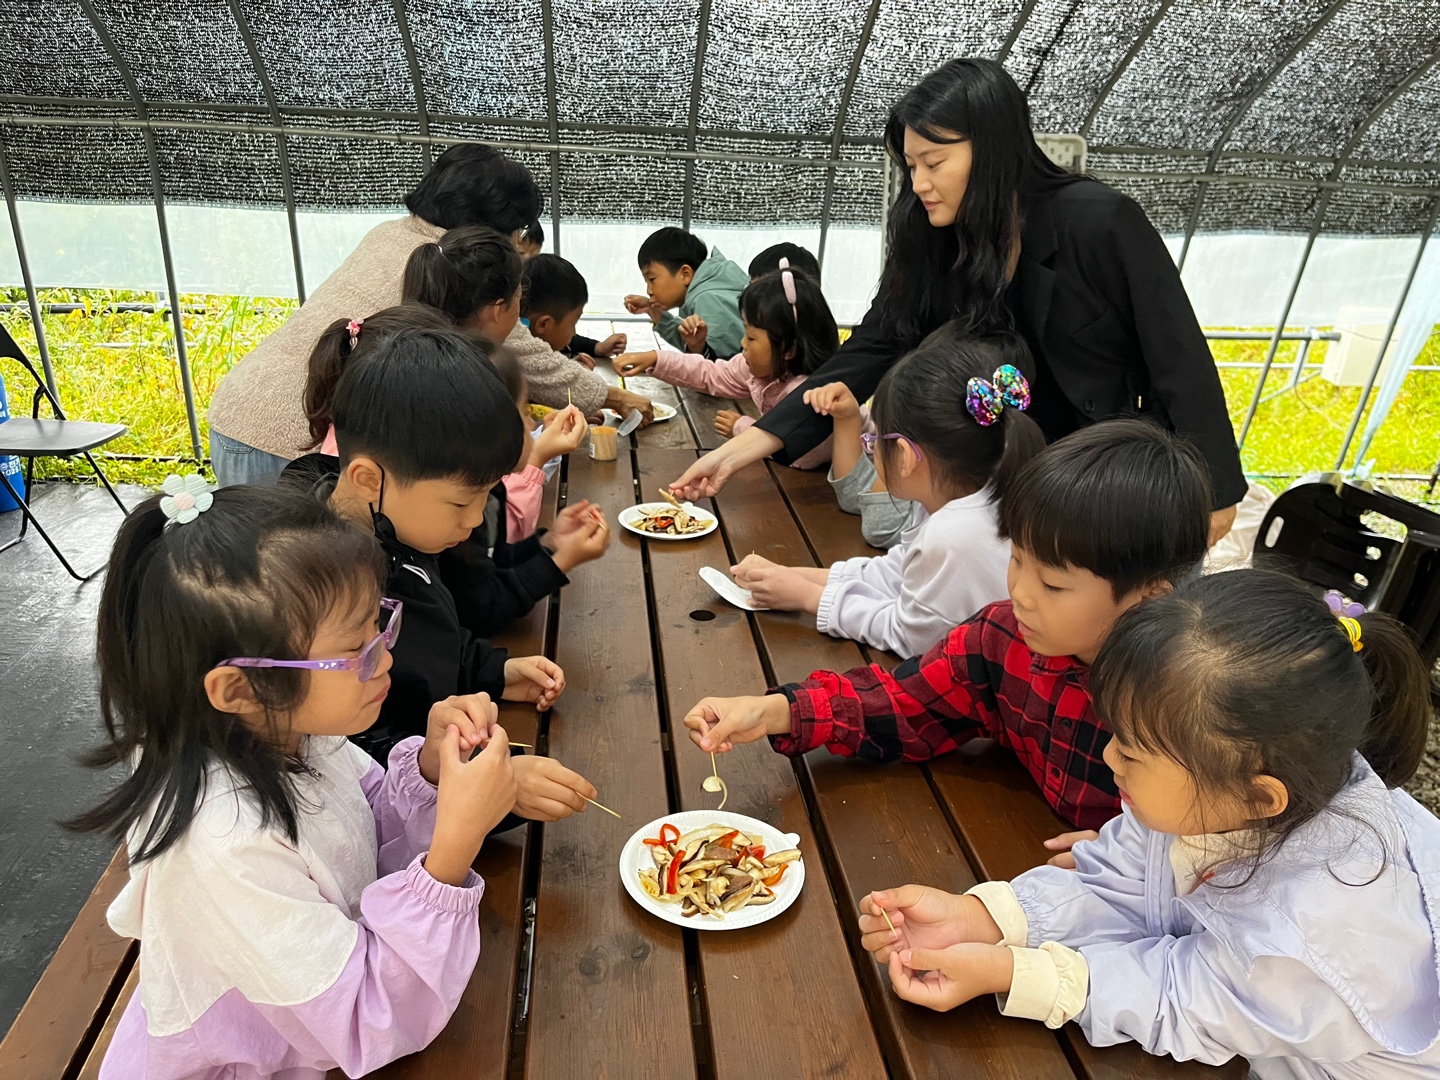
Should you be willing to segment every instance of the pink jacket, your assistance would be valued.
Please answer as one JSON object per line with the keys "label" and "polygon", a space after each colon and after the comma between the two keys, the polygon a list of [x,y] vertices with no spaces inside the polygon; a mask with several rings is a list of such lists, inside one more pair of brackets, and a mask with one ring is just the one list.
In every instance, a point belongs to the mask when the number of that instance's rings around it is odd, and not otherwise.
{"label": "pink jacket", "polygon": [[[808,375],[796,375],[786,380],[756,378],[751,372],[743,352],[727,360],[711,361],[697,354],[687,354],[666,350],[657,350],[657,363],[648,374],[673,385],[682,386],[715,396],[738,399],[749,396],[762,414],[767,413],[789,394],[807,381]],[[823,443],[792,463],[792,467],[806,469],[817,468],[830,462],[832,440],[827,438]],[[734,425],[733,434],[738,435],[756,422],[752,417],[742,416]]]}

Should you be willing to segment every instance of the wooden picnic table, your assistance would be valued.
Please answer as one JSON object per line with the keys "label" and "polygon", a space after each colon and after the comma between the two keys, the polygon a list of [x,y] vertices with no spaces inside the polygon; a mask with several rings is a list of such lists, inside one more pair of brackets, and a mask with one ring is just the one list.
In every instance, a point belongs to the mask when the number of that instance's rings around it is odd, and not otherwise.
{"label": "wooden picnic table", "polygon": [[[721,758],[731,809],[800,835],[806,862],[806,887],[790,910],[759,926],[732,932],[701,932],[672,926],[647,914],[627,896],[616,872],[620,849],[636,829],[672,811],[714,808],[717,797],[700,788],[711,762],[688,742],[680,720],[700,696],[754,693],[819,669],[897,660],[817,633],[810,617],[775,612],[745,613],[717,598],[696,574],[702,565],[724,569],[751,551],[784,563],[817,565],[870,551],[860,538],[858,519],[840,514],[823,476],[760,462],[739,473],[712,504],[722,528],[685,542],[644,541],[618,527],[605,560],[577,571],[571,584],[502,637],[518,653],[544,651],[565,668],[569,689],[548,717],[512,704],[502,710],[509,733],[583,773],[623,821],[592,809],[560,823],[534,825],[488,841],[476,865],[486,880],[480,962],[453,1020],[432,1046],[373,1075],[390,1078],[521,1077],[532,1080],[644,1077],[731,1080],[810,1077],[882,1078],[963,1077],[1047,1080],[1244,1076],[1243,1062],[1217,1070],[1148,1056],[1133,1045],[1094,1050],[1072,1025],[1054,1033],[1038,1023],[1002,1017],[989,999],[941,1015],[899,1000],[857,939],[857,900],[872,889],[916,881],[960,891],[980,880],[1012,876],[1045,860],[1040,841],[1064,829],[1011,755],[969,750],[929,765],[871,766],[815,752],[792,763],[760,742]],[[0,1049],[0,1078],[93,1077],[135,980],[136,948],[104,927],[103,908],[124,881],[124,856],[118,854]],[[613,524],[620,508],[651,499],[705,448],[716,444],[713,413],[738,406],[634,378],[632,388],[680,407],[680,415],[624,441],[614,463],[572,455],[544,510],[585,497],[605,507]]]}

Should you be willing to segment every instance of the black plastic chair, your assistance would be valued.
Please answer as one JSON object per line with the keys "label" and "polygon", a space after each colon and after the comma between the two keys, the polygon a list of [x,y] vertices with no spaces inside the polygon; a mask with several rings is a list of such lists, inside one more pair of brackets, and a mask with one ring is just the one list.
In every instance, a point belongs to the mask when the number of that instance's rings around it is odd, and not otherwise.
{"label": "black plastic chair", "polygon": [[[27,458],[26,491],[31,494],[35,459],[42,456],[65,457],[83,456],[124,515],[128,510],[90,452],[127,432],[126,425],[69,420],[41,375],[4,326],[0,324],[0,358],[15,359],[30,375],[36,384],[31,417],[13,417],[0,423],[0,457],[14,456]],[[22,542],[31,523],[71,577],[82,582],[94,577],[105,564],[83,575],[74,568],[40,523],[29,504],[15,489],[6,475],[0,470],[0,482],[18,505],[22,514],[22,524],[18,536],[0,547],[4,551]],[[49,401],[55,419],[40,419],[41,400]]]}
{"label": "black plastic chair", "polygon": [[[1388,613],[1410,628],[1428,665],[1440,657],[1440,514],[1332,472],[1304,476],[1277,498],[1262,522],[1254,551],[1256,564],[1286,570],[1323,590],[1334,590],[1372,610]],[[1404,525],[1406,535],[1402,541],[1375,531],[1364,519],[1370,513]]]}

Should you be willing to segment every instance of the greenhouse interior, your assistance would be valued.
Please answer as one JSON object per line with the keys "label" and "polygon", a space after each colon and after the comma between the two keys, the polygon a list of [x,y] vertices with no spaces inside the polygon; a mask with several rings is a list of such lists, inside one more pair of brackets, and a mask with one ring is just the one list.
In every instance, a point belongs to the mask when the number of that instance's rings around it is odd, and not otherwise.
{"label": "greenhouse interior", "polygon": [[[407,200],[455,147],[488,148],[529,172],[541,248],[583,275],[584,309],[571,329],[594,345],[702,352],[663,330],[642,249],[663,228],[684,230],[752,277],[775,244],[799,245],[817,265],[841,346],[880,305],[904,227],[895,216],[917,207],[906,162],[886,149],[887,118],[929,74],[962,57],[1000,64],[1027,101],[1035,142],[1056,171],[1088,177],[1137,202],[1177,270],[1217,374],[1247,488],[1232,537],[1244,558],[1291,529],[1330,526],[1302,515],[1295,491],[1322,492],[1306,511],[1362,523],[1374,571],[1340,575],[1341,600],[1396,616],[1432,667],[1440,649],[1440,0],[11,0],[0,23],[0,1077],[97,1076],[126,1003],[156,1015],[134,940],[104,910],[126,884],[115,835],[60,824],[95,806],[124,772],[123,757],[96,771],[80,759],[105,739],[95,638],[114,572],[103,572],[125,511],[192,473],[206,508],[218,478],[212,464],[211,401],[230,370],[344,275],[373,229],[407,216]],[[998,1016],[988,1001],[974,1046],[898,1001],[853,927],[870,889],[885,886],[847,863],[843,784],[807,756],[730,805],[817,846],[806,903],[727,938],[654,920],[613,885],[620,843],[653,814],[712,809],[697,803],[682,718],[707,689],[700,645],[666,629],[670,552],[686,549],[618,528],[606,561],[634,552],[633,585],[650,600],[624,622],[624,595],[607,595],[585,568],[531,612],[533,628],[488,635],[568,667],[568,697],[601,709],[644,702],[643,747],[573,822],[536,821],[474,864],[490,882],[479,969],[437,1042],[376,1075],[619,1076],[626,1058],[651,1062],[630,1075],[737,1076],[738,1015],[765,1026],[830,970],[807,959],[834,946],[847,1001],[799,1020],[847,1032],[833,1061],[787,1021],[752,1046],[749,1076],[1120,1075],[1072,1024],[1054,1032]],[[617,424],[640,390],[646,426],[621,430],[622,483],[595,478],[600,409],[546,496],[543,528],[584,495],[613,516],[735,439],[773,405],[748,391],[679,391],[654,368],[629,389],[618,357],[583,356]],[[720,531],[705,541],[722,572],[756,551],[742,515],[770,506],[808,568],[861,554],[809,517],[787,457],[754,466],[771,479],[749,507],[717,490],[674,490],[719,514]],[[753,675],[750,693],[839,664],[820,652],[791,668],[763,606],[729,606],[686,574],[684,632],[741,635]],[[961,870],[943,874],[946,888],[1014,875],[1045,859],[989,856],[937,765],[910,769]],[[27,448],[13,426],[31,416],[109,425],[103,440],[61,452]],[[630,674],[561,613],[605,613],[644,645]],[[555,713],[524,712],[531,744],[607,777]],[[1440,811],[1440,738],[1404,786],[1430,812]],[[861,640],[853,665],[920,653]],[[798,336],[801,317],[789,260],[779,270]],[[347,312],[353,352],[361,323],[398,299]],[[647,1016],[684,1044],[676,1062]]]}

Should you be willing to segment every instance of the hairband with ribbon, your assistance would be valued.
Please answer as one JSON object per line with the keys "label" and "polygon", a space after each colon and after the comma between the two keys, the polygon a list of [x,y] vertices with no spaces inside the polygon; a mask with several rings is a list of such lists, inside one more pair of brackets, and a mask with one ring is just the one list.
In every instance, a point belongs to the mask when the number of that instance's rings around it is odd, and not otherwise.
{"label": "hairband with ribbon", "polygon": [[1353,651],[1359,653],[1363,648],[1361,637],[1362,629],[1357,617],[1367,612],[1364,605],[1354,602],[1346,603],[1343,596],[1337,590],[1328,590],[1324,597],[1325,603],[1336,616],[1342,628],[1347,635]]}
{"label": "hairband with ribbon", "polygon": [[999,420],[1006,406],[1023,411],[1030,405],[1030,387],[1024,376],[1014,365],[1007,364],[1000,367],[994,372],[993,381],[974,376],[968,381],[966,391],[966,410],[980,426],[989,427]]}
{"label": "hairband with ribbon", "polygon": [[781,257],[778,264],[780,271],[782,286],[786,299],[792,309],[792,315],[798,328],[797,292],[793,273],[790,268],[788,257]]}
{"label": "hairband with ribbon", "polygon": [[349,347],[352,352],[357,345],[364,319],[353,319],[348,322],[347,327],[349,335]]}

